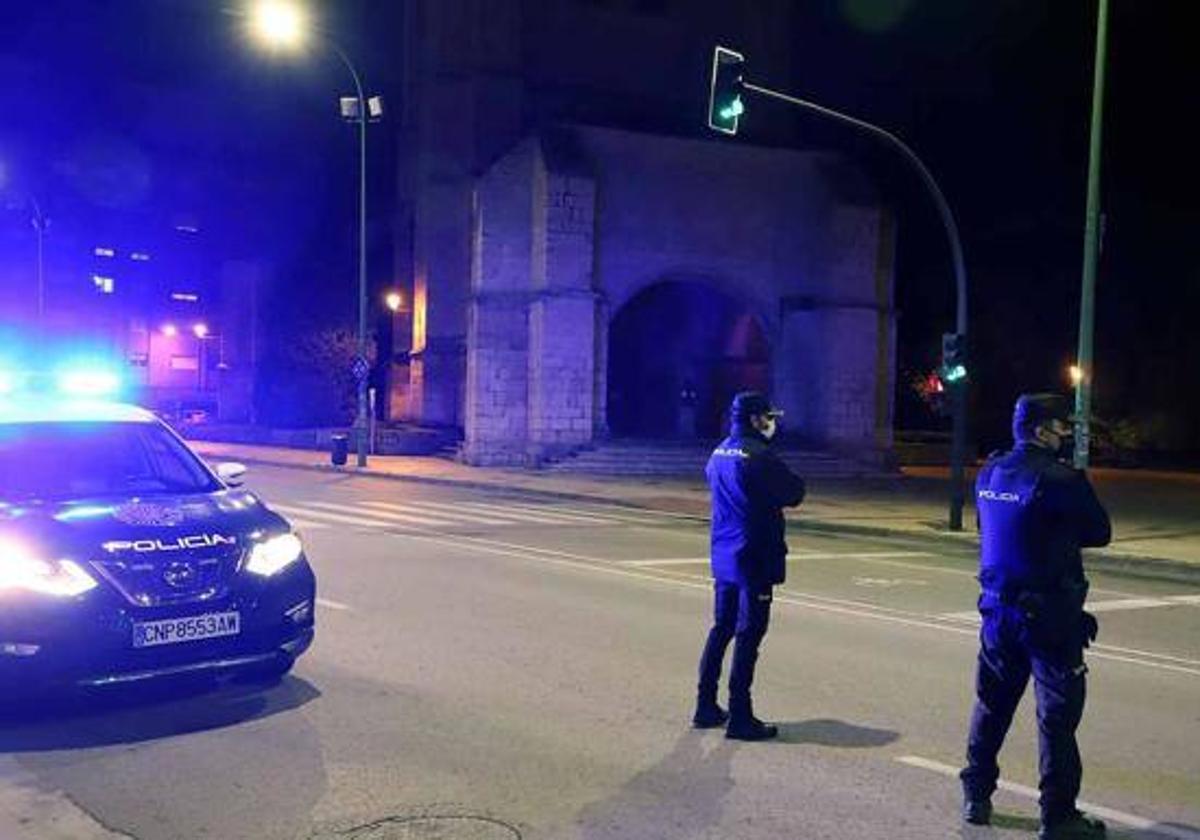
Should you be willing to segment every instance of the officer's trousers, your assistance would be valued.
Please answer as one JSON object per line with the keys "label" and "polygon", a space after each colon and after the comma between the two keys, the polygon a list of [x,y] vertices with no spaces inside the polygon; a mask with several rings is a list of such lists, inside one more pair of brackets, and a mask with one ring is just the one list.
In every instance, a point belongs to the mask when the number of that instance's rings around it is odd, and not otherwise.
{"label": "officer's trousers", "polygon": [[735,719],[743,719],[752,715],[750,695],[760,644],[768,629],[772,596],[772,586],[755,587],[717,581],[714,585],[714,620],[700,661],[698,695],[702,702],[715,701],[724,655],[731,640],[736,640],[729,678],[730,712]]}
{"label": "officer's trousers", "polygon": [[999,775],[997,757],[1031,673],[1035,681],[1040,758],[1040,805],[1044,824],[1053,824],[1073,814],[1081,780],[1081,762],[1075,734],[1085,705],[1086,683],[1082,641],[1076,632],[1046,632],[1036,619],[1029,619],[1016,607],[1000,606],[984,610],[978,659],[975,703],[968,742],[967,765],[960,775],[967,798],[986,799],[994,792]]}

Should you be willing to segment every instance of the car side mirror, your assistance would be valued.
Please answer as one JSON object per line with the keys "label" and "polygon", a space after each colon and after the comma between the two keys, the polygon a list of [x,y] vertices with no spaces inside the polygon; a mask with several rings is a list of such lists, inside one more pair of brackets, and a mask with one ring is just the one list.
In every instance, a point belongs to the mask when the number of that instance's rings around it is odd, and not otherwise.
{"label": "car side mirror", "polygon": [[231,487],[240,487],[243,483],[247,468],[244,464],[235,462],[223,462],[216,465],[216,472],[219,478],[227,485]]}

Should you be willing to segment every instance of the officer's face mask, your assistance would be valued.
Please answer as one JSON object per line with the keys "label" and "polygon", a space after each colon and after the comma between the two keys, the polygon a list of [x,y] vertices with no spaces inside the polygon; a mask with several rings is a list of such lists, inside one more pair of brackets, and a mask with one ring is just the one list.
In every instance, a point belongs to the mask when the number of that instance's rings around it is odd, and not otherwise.
{"label": "officer's face mask", "polygon": [[764,438],[769,441],[774,437],[777,431],[777,421],[775,417],[767,416],[763,418],[760,430]]}
{"label": "officer's face mask", "polygon": [[1072,425],[1056,422],[1047,429],[1050,438],[1048,442],[1058,459],[1067,462],[1074,462],[1075,445]]}

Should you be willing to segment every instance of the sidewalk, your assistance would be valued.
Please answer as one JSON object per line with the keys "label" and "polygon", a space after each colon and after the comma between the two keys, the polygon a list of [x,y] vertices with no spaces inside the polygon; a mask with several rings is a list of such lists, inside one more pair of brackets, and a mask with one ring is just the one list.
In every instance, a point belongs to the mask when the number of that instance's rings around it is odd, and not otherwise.
{"label": "sidewalk", "polygon": [[[400,480],[491,489],[510,489],[581,499],[600,500],[706,517],[710,500],[703,480],[636,480],[562,475],[510,469],[469,467],[446,459],[415,456],[372,456],[367,470],[331,467],[327,452],[195,441],[191,444],[209,461],[228,460],[331,472],[357,473]],[[1098,492],[1113,518],[1115,539],[1109,548],[1088,552],[1089,565],[1128,574],[1200,583],[1200,474],[1097,469],[1090,473]],[[945,468],[915,467],[893,480],[831,480],[810,482],[809,497],[800,509],[789,516],[794,528],[866,535],[903,536],[976,545],[974,509],[967,507],[963,533],[948,532]]]}

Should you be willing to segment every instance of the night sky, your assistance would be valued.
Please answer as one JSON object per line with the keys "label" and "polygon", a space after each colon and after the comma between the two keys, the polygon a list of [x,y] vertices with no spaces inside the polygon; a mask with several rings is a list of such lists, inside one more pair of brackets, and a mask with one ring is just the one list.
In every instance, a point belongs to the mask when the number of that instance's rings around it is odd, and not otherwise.
{"label": "night sky", "polygon": [[[1022,390],[1066,387],[1065,373],[1076,343],[1096,3],[1085,0],[826,0],[796,4],[790,78],[750,62],[749,77],[880,124],[906,139],[938,178],[962,228],[971,292],[973,374],[972,425],[983,450],[1005,443],[1011,399]],[[353,143],[331,112],[339,69],[322,62],[284,67],[255,55],[238,38],[234,20],[217,0],[8,0],[0,13],[0,58],[36,65],[44,93],[31,94],[27,79],[0,81],[0,151],[7,169],[30,183],[48,168],[39,155],[78,122],[149,132],[144,108],[105,96],[108,80],[173,86],[188,91],[205,111],[206,130],[172,133],[170,115],[156,115],[152,135],[161,148],[225,155],[229,165],[278,184],[289,234],[262,222],[266,213],[247,213],[239,248],[268,247],[276,257],[327,275],[351,259],[351,229],[339,222],[352,207],[353,185],[342,176],[353,163]],[[1190,4],[1181,0],[1111,0],[1109,79],[1103,172],[1104,245],[1097,291],[1095,410],[1108,421],[1129,421],[1145,446],[1200,452],[1200,332],[1191,325],[1200,306],[1200,216],[1195,165],[1198,64],[1191,47]],[[893,154],[846,129],[785,113],[779,105],[750,101],[744,141],[779,143],[772,122],[789,123],[800,146],[843,149],[870,168],[897,209],[901,225],[897,293],[901,315],[899,428],[944,426],[905,387],[909,375],[935,367],[942,333],[952,325],[953,283],[941,224],[915,178]],[[326,4],[322,15],[385,95],[398,78],[388,34],[400,2],[351,0]],[[708,55],[697,49],[694,88],[681,93],[670,114],[650,107],[632,110],[624,127],[702,136]],[[381,142],[372,153],[386,173],[389,150]],[[386,218],[388,195],[376,195],[376,211]],[[313,231],[329,231],[315,249]]]}

